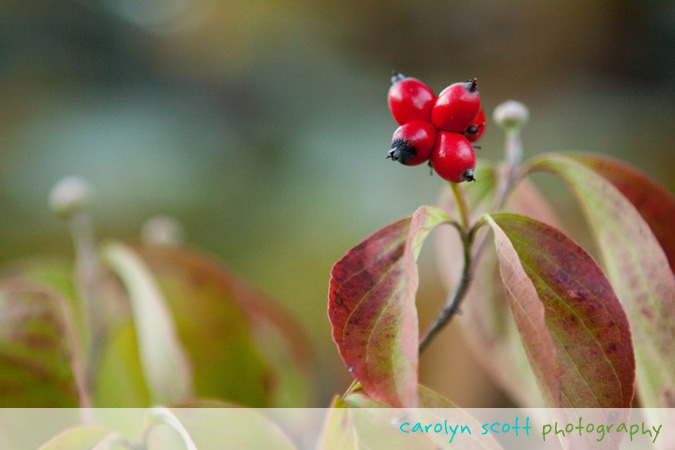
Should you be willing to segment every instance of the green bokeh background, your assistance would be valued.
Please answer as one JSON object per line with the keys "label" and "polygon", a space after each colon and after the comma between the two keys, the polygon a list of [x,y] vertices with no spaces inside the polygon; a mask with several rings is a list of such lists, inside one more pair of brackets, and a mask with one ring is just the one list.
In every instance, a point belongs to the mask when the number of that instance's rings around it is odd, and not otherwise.
{"label": "green bokeh background", "polygon": [[[505,2],[374,1],[240,0],[3,0],[0,5],[0,263],[34,255],[72,255],[67,228],[49,213],[46,198],[52,185],[66,175],[82,175],[96,188],[96,223],[99,236],[135,240],[145,219],[159,213],[172,215],[184,225],[190,242],[219,256],[253,285],[274,295],[296,315],[314,346],[317,369],[312,406],[326,406],[332,394],[343,392],[350,380],[332,341],[326,311],[328,278],[332,264],[351,246],[377,228],[412,212],[421,204],[434,204],[443,183],[424,166],[409,168],[384,160],[395,124],[386,107],[386,97],[392,68],[425,81],[436,92],[453,82],[476,76],[488,118],[496,104],[511,98],[525,102],[532,114],[523,136],[526,156],[557,150],[586,150],[609,154],[631,162],[668,187],[674,189],[675,99],[675,3],[664,0],[625,1]],[[422,380],[465,407],[494,406],[500,396],[474,364],[452,328],[432,356],[424,355]],[[433,250],[424,249],[421,264],[422,284],[418,300],[422,322],[429,320],[446,295],[436,279]],[[573,236],[580,220],[561,184],[544,177],[537,180],[545,191],[555,196]],[[502,134],[490,123],[477,154],[488,159],[500,159]]]}

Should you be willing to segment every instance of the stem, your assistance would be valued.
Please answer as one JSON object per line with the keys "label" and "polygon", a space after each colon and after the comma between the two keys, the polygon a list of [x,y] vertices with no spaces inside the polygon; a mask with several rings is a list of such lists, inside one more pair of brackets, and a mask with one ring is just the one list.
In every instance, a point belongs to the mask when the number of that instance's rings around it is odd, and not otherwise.
{"label": "stem", "polygon": [[499,210],[503,205],[509,192],[511,191],[517,178],[518,169],[522,160],[523,150],[520,129],[506,129],[505,151],[506,159],[502,177],[500,177],[500,183],[498,187],[497,195],[493,211]]}
{"label": "stem", "polygon": [[420,342],[419,347],[419,354],[427,348],[431,341],[449,322],[455,314],[459,312],[459,308],[468,291],[471,282],[473,278],[473,260],[471,250],[476,227],[475,227],[468,233],[462,230],[461,234],[464,250],[464,265],[461,280],[454,294],[445,305]]}
{"label": "stem", "polygon": [[98,280],[99,272],[97,256],[97,249],[94,235],[91,217],[87,211],[74,213],[70,220],[70,226],[76,253],[77,269],[77,283],[83,307],[85,334],[87,338],[86,343],[84,374],[86,391],[90,396],[93,391],[94,379],[100,354],[100,344],[103,337],[103,310],[98,288]]}
{"label": "stem", "polygon": [[467,203],[465,198],[461,189],[457,183],[450,183],[455,200],[457,204],[461,222],[462,226],[465,231],[469,229],[469,211]]}
{"label": "stem", "polygon": [[[481,219],[469,229],[469,210],[464,195],[457,184],[451,183],[452,190],[458,207],[462,228],[458,227],[462,241],[464,253],[464,265],[462,275],[458,286],[453,296],[449,298],[434,322],[419,343],[419,354],[429,346],[432,339],[447,325],[454,315],[458,313],[461,304],[467,293],[473,277],[473,268],[485,247],[486,240],[484,235],[479,241],[473,253],[474,239],[478,229],[484,224]],[[505,152],[506,158],[504,170],[497,189],[497,195],[492,211],[498,211],[504,204],[508,195],[516,184],[518,171],[522,158],[523,151],[521,137],[519,128],[512,128],[506,130]]]}

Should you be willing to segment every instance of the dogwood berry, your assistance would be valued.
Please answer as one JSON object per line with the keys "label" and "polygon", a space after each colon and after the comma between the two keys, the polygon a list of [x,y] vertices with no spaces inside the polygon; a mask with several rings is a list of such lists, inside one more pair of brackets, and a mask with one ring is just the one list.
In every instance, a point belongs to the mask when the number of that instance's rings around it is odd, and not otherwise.
{"label": "dogwood berry", "polygon": [[435,143],[437,134],[437,130],[431,123],[420,120],[413,120],[401,126],[394,132],[388,157],[405,165],[417,165],[423,163],[429,159]]}
{"label": "dogwood berry", "polygon": [[476,161],[475,151],[467,138],[459,133],[443,131],[439,131],[437,136],[435,145],[430,158],[431,165],[438,175],[444,179],[455,183],[459,183],[465,181],[475,181],[474,176]]}
{"label": "dogwood berry", "polygon": [[431,121],[439,130],[457,132],[462,132],[474,122],[480,110],[480,97],[477,87],[477,80],[475,79],[466,82],[454,83],[443,90],[436,99],[431,112]]}
{"label": "dogwood berry", "polygon": [[486,120],[484,112],[482,108],[481,108],[476,118],[473,122],[463,133],[467,138],[471,142],[477,142],[481,137],[485,130],[486,126]]}
{"label": "dogwood berry", "polygon": [[433,91],[425,84],[416,78],[406,77],[399,73],[395,73],[392,77],[392,85],[389,90],[388,95],[388,103],[391,114],[398,124],[402,125],[413,120],[419,120],[430,121],[431,113],[435,98]]}

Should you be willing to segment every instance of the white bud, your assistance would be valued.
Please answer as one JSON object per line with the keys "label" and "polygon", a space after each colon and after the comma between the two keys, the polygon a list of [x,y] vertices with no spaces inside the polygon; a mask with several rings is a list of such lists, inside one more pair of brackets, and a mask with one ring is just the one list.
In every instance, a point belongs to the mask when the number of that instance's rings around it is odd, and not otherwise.
{"label": "white bud", "polygon": [[526,124],[529,118],[529,110],[523,103],[513,100],[509,100],[502,103],[495,108],[493,115],[494,122],[504,129],[520,129]]}
{"label": "white bud", "polygon": [[91,185],[81,177],[73,176],[69,176],[58,181],[52,189],[49,195],[49,204],[52,211],[57,217],[64,219],[70,218],[74,213],[87,210],[91,201],[92,193]]}
{"label": "white bud", "polygon": [[174,218],[162,215],[158,215],[147,220],[142,227],[141,232],[141,240],[145,245],[156,246],[174,246],[183,243],[184,239],[184,230],[180,223]]}

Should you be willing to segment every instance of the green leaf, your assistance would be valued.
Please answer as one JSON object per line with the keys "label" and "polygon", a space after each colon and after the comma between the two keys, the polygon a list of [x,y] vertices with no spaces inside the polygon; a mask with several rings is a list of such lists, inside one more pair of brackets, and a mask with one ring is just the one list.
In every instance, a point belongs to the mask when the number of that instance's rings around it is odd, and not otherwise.
{"label": "green leaf", "polygon": [[634,206],[648,224],[667,256],[671,270],[675,270],[675,233],[673,227],[673,221],[675,217],[675,195],[646,174],[623,162],[606,156],[587,153],[589,154],[569,154],[571,158],[582,163],[601,175],[622,193],[627,200]]}
{"label": "green leaf", "polygon": [[137,339],[132,320],[128,319],[109,328],[108,337],[101,349],[101,354],[96,379],[94,397],[94,403],[97,408],[137,408],[146,407],[151,403],[138,354]]}
{"label": "green leaf", "polygon": [[333,267],[330,280],[328,313],[333,329],[333,338],[337,345],[340,355],[352,374],[372,398],[392,406],[415,407],[417,402],[418,356],[419,335],[415,296],[419,281],[416,260],[424,240],[430,231],[439,224],[453,220],[440,209],[424,206],[419,208],[411,218],[402,219],[379,230],[348,251]]}
{"label": "green leaf", "polygon": [[54,290],[26,280],[14,279],[3,281],[0,287],[0,407],[80,407],[80,398],[78,386],[82,386],[81,368],[78,357],[77,343],[71,314],[67,301]]}
{"label": "green leaf", "polygon": [[[417,403],[419,408],[457,408],[457,406],[434,391],[422,385],[418,385],[418,401]],[[363,390],[357,387],[349,392],[342,401],[347,406],[353,408],[388,408],[386,404],[376,401]]]}
{"label": "green leaf", "polygon": [[509,304],[543,397],[549,407],[576,407],[629,408],[632,402],[635,371],[635,364],[629,326],[624,312],[603,272],[589,254],[563,233],[553,227],[524,216],[501,213],[485,217],[493,230],[502,279]]}
{"label": "green leaf", "polygon": [[333,402],[334,406],[327,411],[327,413],[317,447],[320,450],[357,450],[360,448],[356,429],[353,418],[353,412],[344,406],[340,397]]}
{"label": "green leaf", "polygon": [[[563,155],[549,155],[536,160],[531,164],[530,171],[549,171],[558,175],[568,184],[580,203],[593,232],[603,259],[605,271],[628,315],[631,325],[636,353],[638,390],[643,407],[675,407],[675,280],[664,251],[647,223],[627,198],[611,183],[583,164]],[[670,202],[665,198],[666,205]]]}
{"label": "green leaf", "polygon": [[[291,450],[295,448],[289,439],[276,424],[252,409],[238,408],[172,409],[163,411],[165,418],[161,420],[175,429],[183,429],[197,448],[203,450],[229,448],[283,450]],[[173,419],[166,420],[168,413]],[[149,448],[162,448],[150,445]],[[158,418],[156,410],[154,418]],[[159,429],[151,434],[157,433]]]}
{"label": "green leaf", "polygon": [[218,261],[199,252],[185,248],[144,247],[137,250],[156,278],[175,318],[177,331],[193,364],[195,390],[198,396],[204,398],[218,398],[246,406],[261,407],[276,405],[274,396],[290,395],[297,399],[296,407],[308,390],[300,370],[306,366],[307,343],[296,320],[274,303],[239,279]]}
{"label": "green leaf", "polygon": [[[350,442],[356,442],[358,448],[445,448],[449,442],[448,434],[435,432],[425,433],[406,433],[401,429],[404,422],[409,423],[405,427],[409,432],[418,421],[423,425],[448,424],[468,426],[470,430],[474,430],[474,434],[464,434],[452,435],[452,446],[460,448],[500,449],[501,447],[492,436],[483,436],[475,431],[481,429],[481,424],[474,417],[430,389],[420,385],[418,389],[418,409],[412,410],[391,409],[384,404],[373,399],[364,391],[358,388],[351,391],[342,401],[348,408],[335,412],[329,411],[329,417],[324,428],[324,437],[331,434]],[[328,445],[323,448],[343,448]]]}
{"label": "green leaf", "polygon": [[68,430],[60,434],[38,449],[41,450],[105,450],[128,449],[129,447],[125,445],[125,441],[116,434],[106,430],[95,428],[78,427],[73,429]]}
{"label": "green leaf", "polygon": [[126,287],[130,300],[137,338],[138,353],[152,404],[165,404],[184,400],[192,396],[191,369],[175,329],[174,322],[163,296],[151,274],[140,258],[130,248],[118,243],[110,243],[101,248],[103,259],[118,276]]}

